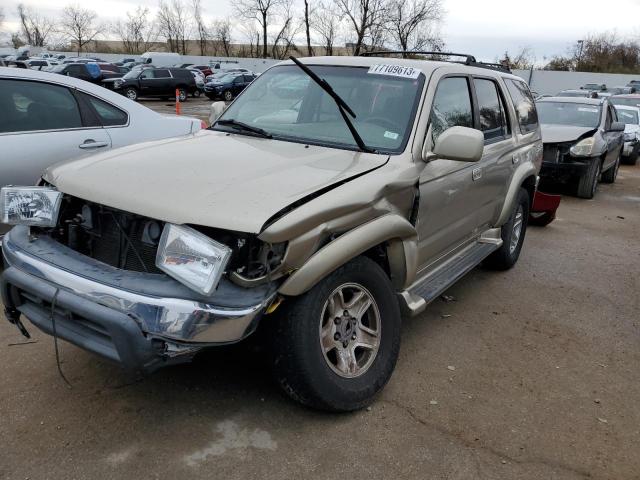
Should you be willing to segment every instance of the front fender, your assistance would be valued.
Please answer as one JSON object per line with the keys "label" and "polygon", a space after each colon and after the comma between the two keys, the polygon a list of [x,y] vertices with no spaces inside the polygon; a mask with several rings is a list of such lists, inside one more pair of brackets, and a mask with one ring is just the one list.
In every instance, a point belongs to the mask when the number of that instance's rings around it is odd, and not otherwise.
{"label": "front fender", "polygon": [[370,221],[342,235],[312,255],[306,263],[291,275],[280,287],[279,292],[284,295],[295,296],[305,293],[319,281],[337,268],[354,258],[372,248],[385,242],[389,243],[387,250],[392,281],[396,287],[401,288],[413,282],[415,274],[417,261],[417,233],[413,225],[401,216],[394,214],[387,214]]}
{"label": "front fender", "polygon": [[511,215],[519,190],[528,178],[533,177],[534,181],[537,176],[537,171],[535,165],[531,163],[522,163],[515,171],[511,179],[511,180],[500,215],[494,226],[496,227],[500,227],[506,223]]}

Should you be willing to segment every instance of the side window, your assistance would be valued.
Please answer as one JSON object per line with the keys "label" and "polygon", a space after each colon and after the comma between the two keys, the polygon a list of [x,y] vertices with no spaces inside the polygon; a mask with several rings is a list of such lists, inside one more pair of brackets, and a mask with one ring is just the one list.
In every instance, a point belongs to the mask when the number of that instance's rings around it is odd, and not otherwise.
{"label": "side window", "polygon": [[466,77],[450,77],[442,79],[437,88],[433,102],[430,121],[432,128],[432,134],[434,143],[441,133],[454,126],[461,126],[474,128],[473,112],[468,80]]}
{"label": "side window", "polygon": [[155,78],[170,78],[171,76],[169,72],[169,70],[163,69],[156,69],[155,72]]}
{"label": "side window", "polygon": [[79,107],[73,95],[67,88],[42,82],[0,79],[0,88],[0,133],[66,129],[83,127]]}
{"label": "side window", "polygon": [[146,69],[148,70],[143,70],[139,78],[142,79],[150,79],[155,78],[154,72],[156,71],[152,69]]}
{"label": "side window", "polygon": [[234,77],[233,83],[235,84],[239,84],[243,83],[243,76],[239,76],[235,78]]}
{"label": "side window", "polygon": [[93,96],[85,94],[81,94],[86,101],[93,107],[99,118],[101,125],[106,126],[119,126],[126,125],[128,120],[128,114],[116,107]]}
{"label": "side window", "polygon": [[480,130],[484,133],[485,141],[489,142],[499,139],[503,139],[507,136],[507,132],[506,118],[503,104],[497,89],[498,87],[494,81],[485,79],[474,79],[474,83],[478,104],[480,123]]}
{"label": "side window", "polygon": [[538,128],[538,117],[533,97],[525,82],[511,79],[505,79],[505,83],[513,102],[521,132],[524,134],[534,131]]}

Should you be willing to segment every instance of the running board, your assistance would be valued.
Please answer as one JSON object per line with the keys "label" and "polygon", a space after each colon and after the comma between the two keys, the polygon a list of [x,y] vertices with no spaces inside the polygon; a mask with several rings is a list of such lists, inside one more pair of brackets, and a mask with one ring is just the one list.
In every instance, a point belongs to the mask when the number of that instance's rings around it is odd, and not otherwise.
{"label": "running board", "polygon": [[448,261],[417,281],[408,289],[399,294],[404,312],[411,316],[417,315],[426,309],[427,305],[437,298],[453,284],[478,265],[488,256],[501,246],[502,241],[490,241],[480,238],[477,242],[470,246]]}

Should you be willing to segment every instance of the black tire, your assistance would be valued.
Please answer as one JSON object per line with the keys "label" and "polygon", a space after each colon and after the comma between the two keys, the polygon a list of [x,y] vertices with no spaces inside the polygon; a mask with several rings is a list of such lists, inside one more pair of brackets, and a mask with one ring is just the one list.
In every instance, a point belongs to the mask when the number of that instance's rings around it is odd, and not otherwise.
{"label": "black tire", "polygon": [[610,184],[615,183],[617,176],[621,159],[621,151],[613,166],[606,171],[601,174],[601,179],[602,183]]}
{"label": "black tire", "polygon": [[595,196],[601,172],[601,158],[594,158],[588,169],[579,179],[577,189],[577,196],[580,198],[591,199]]}
{"label": "black tire", "polygon": [[[398,303],[389,279],[381,267],[367,257],[358,257],[338,269],[323,279],[304,295],[286,299],[273,330],[274,372],[276,380],[286,394],[296,401],[313,408],[337,412],[353,411],[364,407],[371,403],[374,397],[386,384],[394,370],[400,348],[401,316]],[[326,303],[329,310],[329,297],[337,290],[350,285],[362,286],[373,300],[377,310],[372,306],[365,310],[367,316],[374,312],[379,323],[377,353],[369,355],[368,365],[358,376],[347,378],[337,372],[338,364],[331,366],[330,354],[335,352],[335,359],[339,358],[338,350],[342,341],[336,338],[336,350],[325,352],[321,345],[321,329],[328,328],[339,329],[330,318],[323,324]],[[343,319],[336,317],[335,323]]]}
{"label": "black tire", "polygon": [[179,88],[178,97],[180,102],[186,102],[188,99],[188,94],[185,88]]}
{"label": "black tire", "polygon": [[[496,270],[506,270],[512,268],[516,263],[519,257],[524,241],[528,224],[530,208],[530,200],[528,192],[522,187],[518,193],[514,207],[507,223],[502,226],[501,235],[503,243],[501,247],[484,260],[484,266]],[[519,224],[519,230],[516,228]]]}
{"label": "black tire", "polygon": [[195,98],[199,98],[201,95],[201,91],[198,89],[197,89],[193,92],[192,96]]}
{"label": "black tire", "polygon": [[124,92],[124,95],[128,98],[133,101],[137,101],[138,99],[138,92],[136,88],[132,87],[127,87]]}
{"label": "black tire", "polygon": [[640,143],[639,143],[634,146],[634,147],[631,153],[628,157],[622,157],[622,161],[621,163],[629,165],[636,165],[637,163],[638,158],[640,155]]}
{"label": "black tire", "polygon": [[228,90],[224,92],[223,96],[224,100],[228,102],[232,101],[234,97],[232,92],[229,90]]}

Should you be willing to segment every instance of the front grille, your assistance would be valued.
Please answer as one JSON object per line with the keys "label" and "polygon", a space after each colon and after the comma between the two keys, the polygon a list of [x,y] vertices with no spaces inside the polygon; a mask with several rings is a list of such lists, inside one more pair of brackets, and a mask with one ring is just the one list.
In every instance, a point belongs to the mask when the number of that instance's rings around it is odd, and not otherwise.
{"label": "front grille", "polygon": [[571,143],[561,143],[557,144],[544,144],[543,157],[543,161],[546,163],[561,163],[564,161],[564,157],[569,154]]}
{"label": "front grille", "polygon": [[163,222],[70,197],[66,197],[61,211],[59,225],[54,231],[50,232],[51,236],[59,242],[76,251],[108,265],[125,270],[152,273],[163,273],[156,267],[155,262],[159,239],[164,226]]}

